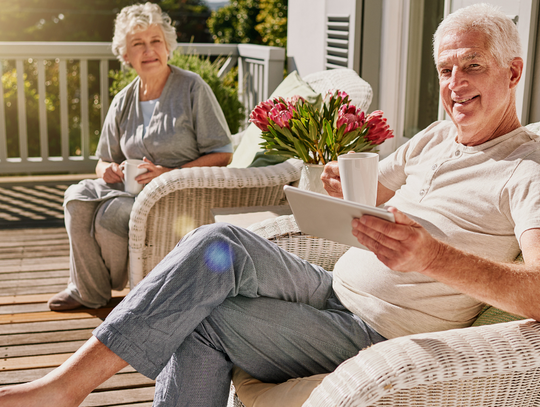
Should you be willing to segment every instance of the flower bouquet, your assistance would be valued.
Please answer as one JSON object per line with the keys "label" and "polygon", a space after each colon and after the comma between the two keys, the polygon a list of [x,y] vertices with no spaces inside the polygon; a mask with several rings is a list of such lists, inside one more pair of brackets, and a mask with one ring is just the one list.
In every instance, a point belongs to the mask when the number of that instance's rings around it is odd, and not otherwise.
{"label": "flower bouquet", "polygon": [[363,111],[351,104],[349,96],[345,92],[337,90],[327,94],[320,109],[298,96],[289,99],[275,98],[260,103],[252,112],[249,120],[262,130],[262,137],[265,141],[260,144],[265,150],[265,154],[278,155],[290,158],[297,158],[309,164],[325,164],[336,159],[340,155],[351,151],[358,152],[373,151],[375,147],[387,139],[393,138],[393,133],[383,116],[383,111],[375,111],[366,117]]}

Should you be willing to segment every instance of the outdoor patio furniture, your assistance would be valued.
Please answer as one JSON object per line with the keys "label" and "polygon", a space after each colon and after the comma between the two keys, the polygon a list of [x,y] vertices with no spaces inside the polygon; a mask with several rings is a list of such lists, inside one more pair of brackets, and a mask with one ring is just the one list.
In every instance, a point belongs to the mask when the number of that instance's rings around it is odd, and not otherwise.
{"label": "outdoor patio furniture", "polygon": [[[512,322],[407,336],[386,341],[361,351],[354,357],[346,361],[324,379],[304,403],[303,407],[328,406],[535,406],[540,405],[540,324],[530,319]],[[335,261],[347,250],[345,246],[301,234],[292,215],[266,220],[250,227],[252,231],[269,239],[285,249],[331,270]],[[270,405],[262,397],[246,407],[261,407]],[[238,397],[231,397],[229,407],[244,406]]]}
{"label": "outdoor patio furniture", "polygon": [[[298,160],[289,160],[283,163],[267,167],[251,168],[200,167],[174,170],[160,176],[147,185],[137,197],[130,217],[129,252],[130,283],[133,288],[178,242],[185,234],[199,226],[213,222],[211,208],[279,205],[285,203],[283,186],[297,181],[300,177],[302,163]],[[372,96],[372,90],[368,83],[361,79],[355,71],[347,68],[316,73],[307,76],[303,79],[315,92],[324,94],[328,91],[339,89],[347,92],[355,105],[364,110],[368,109]],[[255,140],[257,146],[259,141]]]}

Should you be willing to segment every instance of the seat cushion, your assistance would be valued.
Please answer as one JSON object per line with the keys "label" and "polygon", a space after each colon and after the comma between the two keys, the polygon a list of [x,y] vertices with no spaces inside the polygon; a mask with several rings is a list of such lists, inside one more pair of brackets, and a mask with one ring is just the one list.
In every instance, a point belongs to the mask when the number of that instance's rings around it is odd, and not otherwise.
{"label": "seat cushion", "polygon": [[302,378],[292,379],[280,384],[266,383],[259,381],[237,367],[234,367],[232,380],[236,390],[238,397],[246,407],[271,407],[276,406],[299,407],[305,402],[313,390],[317,387],[327,374],[320,374]]}

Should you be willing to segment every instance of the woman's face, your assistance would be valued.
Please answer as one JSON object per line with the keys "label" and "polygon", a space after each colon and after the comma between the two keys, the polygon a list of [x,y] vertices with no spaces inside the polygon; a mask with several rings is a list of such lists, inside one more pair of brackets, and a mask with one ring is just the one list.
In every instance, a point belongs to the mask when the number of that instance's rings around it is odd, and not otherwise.
{"label": "woman's face", "polygon": [[161,28],[157,25],[150,25],[147,29],[126,35],[126,52],[123,57],[125,61],[130,63],[140,77],[144,77],[150,74],[154,75],[159,73],[168,71],[167,63],[169,51]]}

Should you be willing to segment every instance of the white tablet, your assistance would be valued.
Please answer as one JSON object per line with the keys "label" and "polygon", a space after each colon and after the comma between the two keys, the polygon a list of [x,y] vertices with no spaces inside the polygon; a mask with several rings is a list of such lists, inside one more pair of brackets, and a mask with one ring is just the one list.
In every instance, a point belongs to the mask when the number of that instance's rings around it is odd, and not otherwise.
{"label": "white tablet", "polygon": [[391,222],[395,222],[393,214],[384,209],[376,207],[368,206],[318,193],[304,190],[289,186],[285,186],[284,191],[295,218],[297,224],[302,232],[314,236],[331,240],[339,243],[360,248],[367,249],[365,246],[361,245],[352,233],[352,228],[351,223],[354,218],[359,218],[363,215],[373,215]]}

